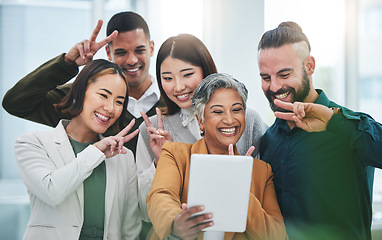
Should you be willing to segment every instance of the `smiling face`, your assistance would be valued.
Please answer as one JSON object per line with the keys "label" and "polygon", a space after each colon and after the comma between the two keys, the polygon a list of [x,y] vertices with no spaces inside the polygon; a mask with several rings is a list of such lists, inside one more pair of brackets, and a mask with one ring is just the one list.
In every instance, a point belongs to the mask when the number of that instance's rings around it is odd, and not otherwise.
{"label": "smiling face", "polygon": [[123,78],[117,74],[107,74],[98,78],[93,82],[88,85],[85,95],[82,112],[72,120],[70,124],[75,124],[76,131],[75,136],[82,136],[77,138],[79,139],[88,136],[93,136],[104,133],[119,117],[121,115],[126,95],[126,84]]}
{"label": "smiling face", "polygon": [[313,74],[314,70],[314,58],[310,56],[304,61],[298,55],[292,44],[287,44],[278,48],[269,48],[260,50],[258,56],[260,74],[262,81],[262,88],[264,93],[268,99],[271,107],[273,111],[285,111],[277,107],[273,102],[276,98],[286,102],[293,102],[297,101],[302,102],[314,102],[314,97],[316,97],[316,93],[312,85],[309,75]]}
{"label": "smiling face", "polygon": [[162,62],[160,70],[162,87],[169,99],[179,106],[180,108],[185,109],[190,108],[192,104],[191,98],[195,90],[200,83],[203,79],[203,73],[202,68],[183,61],[179,59],[173,58],[169,56]]}
{"label": "smiling face", "polygon": [[138,28],[128,32],[118,33],[117,37],[108,45],[107,44],[106,49],[109,60],[114,62],[120,66],[124,71],[127,77],[129,83],[129,87],[134,88],[139,86],[142,84],[148,87],[143,89],[146,90],[150,86],[151,82],[149,75],[150,58],[153,54],[154,50],[154,42],[147,39],[144,33],[143,29]]}
{"label": "smiling face", "polygon": [[226,89],[217,89],[212,95],[208,103],[206,104],[204,112],[204,123],[199,118],[198,120],[200,128],[205,130],[204,137],[208,150],[210,154],[227,154],[229,144],[236,144],[245,130],[245,113],[242,99],[236,90],[228,88]]}

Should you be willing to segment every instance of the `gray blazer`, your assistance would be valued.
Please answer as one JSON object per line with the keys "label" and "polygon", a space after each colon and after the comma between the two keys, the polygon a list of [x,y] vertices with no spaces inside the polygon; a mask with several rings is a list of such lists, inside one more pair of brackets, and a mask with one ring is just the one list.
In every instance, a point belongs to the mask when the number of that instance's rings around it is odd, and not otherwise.
{"label": "gray blazer", "polygon": [[141,228],[141,219],[138,205],[136,168],[132,152],[128,150],[127,154],[120,154],[105,160],[105,155],[91,144],[75,157],[64,127],[70,122],[62,119],[54,130],[45,132],[36,132],[25,134],[18,138],[15,144],[15,154],[20,174],[28,190],[31,208],[31,216],[23,239],[78,239],[82,228],[84,207],[83,182],[101,162],[105,161],[106,167],[105,220],[104,239],[137,239]]}

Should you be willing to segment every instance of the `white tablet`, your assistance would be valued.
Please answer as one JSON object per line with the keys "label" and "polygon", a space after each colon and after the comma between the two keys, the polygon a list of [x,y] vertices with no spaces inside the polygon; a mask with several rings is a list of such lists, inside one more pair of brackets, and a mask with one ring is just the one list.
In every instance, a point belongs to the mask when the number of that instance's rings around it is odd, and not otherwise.
{"label": "white tablet", "polygon": [[213,216],[214,226],[205,229],[205,231],[245,232],[246,226],[249,198],[253,161],[252,156],[200,154],[192,154],[191,159],[187,205],[190,207],[198,205],[204,205],[205,209],[202,213],[212,212]]}

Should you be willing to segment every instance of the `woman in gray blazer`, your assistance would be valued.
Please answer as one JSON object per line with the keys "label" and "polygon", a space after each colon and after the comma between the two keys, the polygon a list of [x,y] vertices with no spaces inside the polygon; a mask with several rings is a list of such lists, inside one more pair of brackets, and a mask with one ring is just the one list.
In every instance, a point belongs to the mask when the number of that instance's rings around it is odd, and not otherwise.
{"label": "woman in gray blazer", "polygon": [[30,195],[31,214],[25,234],[24,239],[137,239],[141,228],[141,219],[138,205],[136,168],[133,155],[131,151],[123,147],[124,143],[128,141],[137,134],[138,130],[126,135],[134,124],[133,120],[129,125],[116,135],[105,138],[101,136],[110,126],[119,127],[119,117],[126,108],[128,96],[127,81],[122,69],[117,65],[106,60],[99,59],[88,63],[82,70],[74,82],[70,91],[60,104],[56,104],[56,109],[66,115],[69,120],[61,120],[55,129],[45,132],[35,132],[26,134],[18,138],[15,145],[15,154],[20,173]]}

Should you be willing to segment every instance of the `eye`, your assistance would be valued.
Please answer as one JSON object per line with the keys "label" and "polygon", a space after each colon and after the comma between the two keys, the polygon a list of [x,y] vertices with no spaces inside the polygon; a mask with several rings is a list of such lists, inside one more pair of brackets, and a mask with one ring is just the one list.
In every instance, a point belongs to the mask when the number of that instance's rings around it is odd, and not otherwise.
{"label": "eye", "polygon": [[127,52],[125,51],[117,51],[113,54],[117,56],[122,56],[126,55]]}
{"label": "eye", "polygon": [[193,72],[189,73],[187,73],[182,77],[189,77],[193,75],[195,73]]}
{"label": "eye", "polygon": [[221,110],[213,110],[212,113],[218,114],[222,114],[224,112]]}
{"label": "eye", "polygon": [[170,77],[162,76],[162,79],[166,81],[170,81],[174,78]]}
{"label": "eye", "polygon": [[115,102],[119,105],[123,105],[124,101],[118,100]]}
{"label": "eye", "polygon": [[268,82],[272,79],[268,76],[263,76],[261,77],[263,81]]}
{"label": "eye", "polygon": [[106,94],[100,93],[98,94],[101,95],[103,98],[108,99],[108,96]]}
{"label": "eye", "polygon": [[288,74],[280,74],[280,77],[283,78],[288,78],[290,75],[290,73],[286,73]]}
{"label": "eye", "polygon": [[245,110],[241,107],[237,107],[239,108],[235,108],[234,107],[233,112],[237,113],[242,111]]}
{"label": "eye", "polygon": [[145,49],[136,49],[135,53],[136,52],[138,54],[142,54],[147,50]]}

